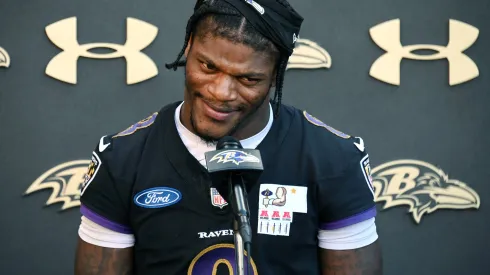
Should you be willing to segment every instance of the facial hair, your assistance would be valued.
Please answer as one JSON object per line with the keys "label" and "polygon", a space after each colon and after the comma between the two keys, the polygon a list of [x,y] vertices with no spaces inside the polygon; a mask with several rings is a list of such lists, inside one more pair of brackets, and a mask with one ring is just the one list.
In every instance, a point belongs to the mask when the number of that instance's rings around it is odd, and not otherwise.
{"label": "facial hair", "polygon": [[[215,146],[219,140],[225,136],[231,136],[239,130],[241,126],[251,118],[264,103],[268,99],[269,95],[268,92],[264,97],[260,99],[260,101],[253,105],[251,109],[244,117],[240,118],[238,122],[236,122],[234,126],[224,135],[220,137],[213,137],[199,131],[196,126],[196,120],[197,120],[191,104],[190,117],[190,121],[193,132],[206,144],[210,146]],[[195,94],[194,97],[198,97]]]}

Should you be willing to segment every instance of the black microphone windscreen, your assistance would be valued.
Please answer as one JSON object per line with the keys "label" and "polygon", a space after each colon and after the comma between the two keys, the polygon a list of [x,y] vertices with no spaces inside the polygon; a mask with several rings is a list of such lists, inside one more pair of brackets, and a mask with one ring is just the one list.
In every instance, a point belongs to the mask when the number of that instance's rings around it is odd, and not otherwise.
{"label": "black microphone windscreen", "polygon": [[218,141],[216,149],[218,150],[225,149],[241,149],[243,148],[240,142],[236,139],[230,136],[225,136]]}
{"label": "black microphone windscreen", "polygon": [[[229,185],[230,175],[239,175],[239,178],[244,180],[247,192],[249,192],[260,176],[264,168],[263,167],[260,151],[256,149],[244,149],[238,140],[230,136],[225,136],[218,141],[216,151],[205,152],[206,166],[212,182],[213,187],[215,187],[224,199],[228,201],[231,190]],[[237,176],[233,178],[237,181]]]}

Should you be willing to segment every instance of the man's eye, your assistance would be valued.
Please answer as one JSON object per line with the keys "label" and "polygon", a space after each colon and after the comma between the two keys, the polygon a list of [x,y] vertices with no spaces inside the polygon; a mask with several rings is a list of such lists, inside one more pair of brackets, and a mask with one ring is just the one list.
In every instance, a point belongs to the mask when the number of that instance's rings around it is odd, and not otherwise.
{"label": "man's eye", "polygon": [[210,64],[209,64],[202,62],[202,66],[207,70],[212,70],[212,71],[216,69],[216,67],[214,65]]}
{"label": "man's eye", "polygon": [[254,78],[253,78],[246,77],[242,78],[246,83],[250,84],[254,84],[260,81],[260,79]]}

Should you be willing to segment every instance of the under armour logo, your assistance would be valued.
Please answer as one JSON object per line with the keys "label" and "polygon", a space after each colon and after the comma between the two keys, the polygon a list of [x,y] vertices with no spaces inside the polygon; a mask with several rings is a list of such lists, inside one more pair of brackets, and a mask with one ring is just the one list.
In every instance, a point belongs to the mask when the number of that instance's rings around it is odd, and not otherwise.
{"label": "under armour logo", "polygon": [[[387,83],[395,85],[400,85],[400,63],[403,58],[419,60],[436,60],[446,58],[449,64],[449,83],[451,86],[463,83],[479,76],[479,71],[475,62],[462,52],[470,47],[476,40],[479,34],[479,30],[472,26],[463,22],[451,19],[449,21],[449,41],[447,46],[420,44],[416,45],[402,46],[400,40],[400,19],[395,19],[376,25],[370,29],[370,35],[374,42],[381,48],[387,52],[376,60],[371,67],[370,72],[370,76]],[[411,52],[422,49],[431,50],[438,52],[431,55],[418,55]]]}
{"label": "under armour logo", "polygon": [[1,47],[0,48],[0,67],[3,67],[8,68],[10,65],[10,57],[7,51]]}
{"label": "under armour logo", "polygon": [[[146,22],[133,18],[127,18],[127,32],[126,43],[123,45],[108,43],[92,43],[80,45],[77,40],[77,17],[71,17],[56,22],[46,27],[46,33],[49,39],[58,47],[63,50],[50,61],[46,68],[46,74],[51,77],[61,81],[73,84],[77,84],[77,61],[79,57],[99,59],[110,59],[123,57],[126,59],[127,69],[126,79],[127,84],[135,84],[150,79],[158,74],[158,69],[156,65],[148,56],[140,51],[152,43],[156,37],[158,32],[158,28]],[[112,49],[116,52],[100,54],[88,51],[95,48],[107,48]]]}

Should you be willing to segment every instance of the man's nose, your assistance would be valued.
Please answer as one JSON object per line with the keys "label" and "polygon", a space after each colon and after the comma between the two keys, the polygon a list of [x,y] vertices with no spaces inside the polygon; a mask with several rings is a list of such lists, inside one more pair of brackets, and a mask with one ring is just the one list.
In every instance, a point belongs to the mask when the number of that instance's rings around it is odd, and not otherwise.
{"label": "man's nose", "polygon": [[235,78],[226,74],[219,74],[209,86],[208,84],[208,92],[212,94],[217,100],[222,101],[232,101],[237,98],[236,85]]}

